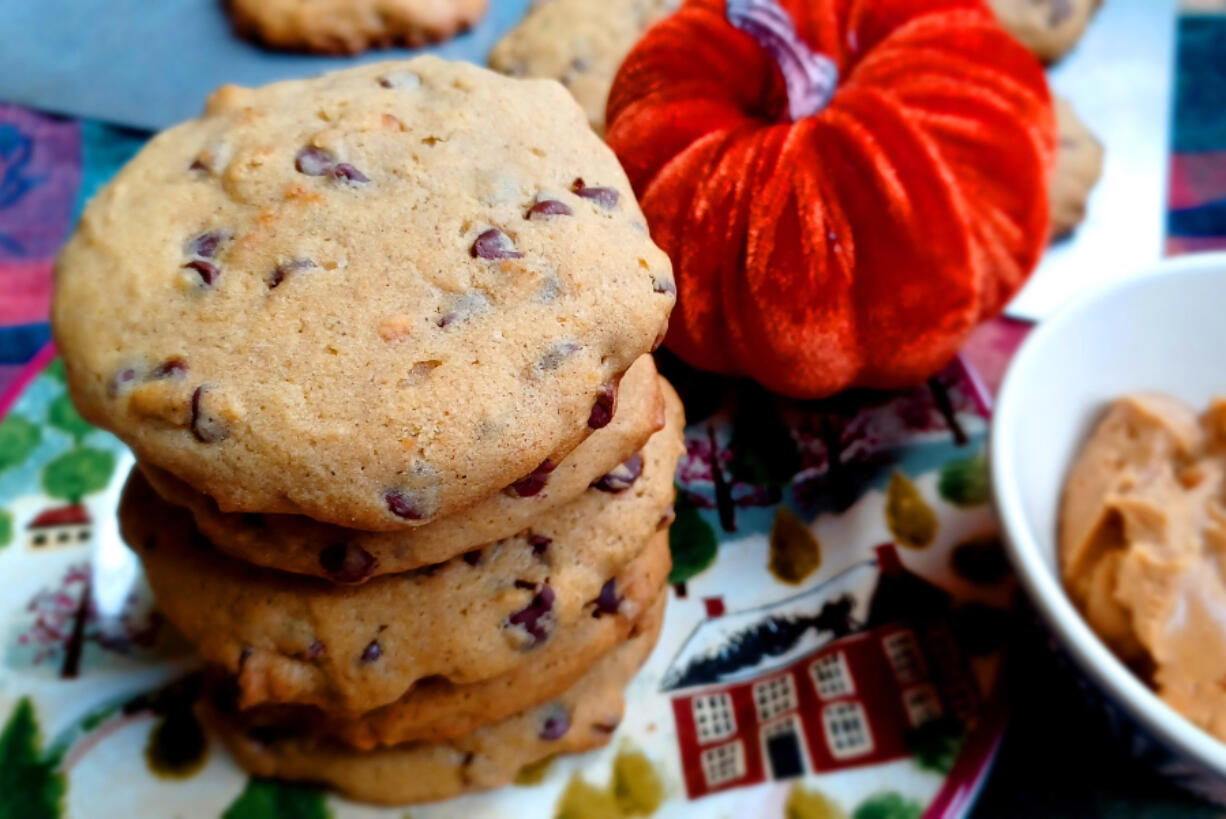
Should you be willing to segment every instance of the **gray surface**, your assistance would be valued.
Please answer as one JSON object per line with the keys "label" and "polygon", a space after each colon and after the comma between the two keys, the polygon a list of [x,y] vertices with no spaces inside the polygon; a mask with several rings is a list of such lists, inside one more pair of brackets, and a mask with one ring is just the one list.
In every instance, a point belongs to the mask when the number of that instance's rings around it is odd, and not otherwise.
{"label": "gray surface", "polygon": [[[234,36],[220,0],[0,0],[0,99],[48,111],[146,129],[159,129],[197,115],[208,92],[225,82],[256,85],[280,79],[311,75],[357,63],[383,60],[418,53],[401,50],[376,51],[356,58],[319,57],[266,51]],[[423,51],[483,63],[489,49],[524,13],[529,0],[491,0],[487,16],[469,32],[449,42]]]}
{"label": "gray surface", "polygon": [[1163,256],[1176,34],[1175,0],[1106,0],[1075,50],[1048,73],[1053,91],[1067,98],[1093,133],[1104,143],[1105,154],[1102,178],[1090,197],[1087,217],[1072,237],[1056,244],[1046,253],[1033,277],[1009,307],[1009,314],[1033,320],[1044,318],[1079,293],[1152,264]]}

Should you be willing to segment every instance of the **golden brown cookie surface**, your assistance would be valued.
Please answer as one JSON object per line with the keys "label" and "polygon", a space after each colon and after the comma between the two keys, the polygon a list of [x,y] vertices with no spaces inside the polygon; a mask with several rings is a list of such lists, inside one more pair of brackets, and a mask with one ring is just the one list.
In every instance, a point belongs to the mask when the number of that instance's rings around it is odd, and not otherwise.
{"label": "golden brown cookie surface", "polygon": [[560,81],[582,106],[593,129],[603,134],[607,100],[614,77],[624,58],[648,27],[680,6],[680,0],[545,0],[534,5],[522,22],[508,33],[491,51],[488,64],[496,70],[514,76],[551,78]]}
{"label": "golden brown cookie surface", "polygon": [[325,578],[338,583],[358,583],[383,574],[405,571],[448,560],[481,545],[510,536],[530,526],[536,518],[582,494],[595,481],[639,449],[665,424],[665,398],[651,356],[644,356],[632,366],[619,385],[616,411],[608,425],[594,432],[549,473],[491,496],[457,513],[417,528],[388,532],[367,532],[319,523],[303,516],[234,514],[221,513],[211,499],[157,468],[145,467],[146,477],[163,498],[191,510],[199,530],[220,550],[236,558],[263,566]]}
{"label": "golden brown cookie surface", "polygon": [[1084,218],[1088,197],[1101,176],[1104,152],[1101,143],[1080,119],[1067,100],[1053,94],[1058,132],[1057,154],[1049,185],[1052,238],[1059,238],[1072,232]]}
{"label": "golden brown cookie surface", "polygon": [[556,463],[605,421],[618,379],[664,330],[675,293],[669,260],[651,241],[617,158],[590,131],[574,101],[553,82],[512,80],[471,65],[421,57],[248,90],[227,86],[214,94],[204,116],[158,135],[94,198],[57,263],[53,325],[74,400],[87,419],[118,434],[142,460],[176,474],[226,511],[301,514],[347,527],[384,531],[415,527],[464,508],[530,475],[547,458]]}
{"label": "golden brown cookie surface", "polygon": [[207,722],[221,737],[243,767],[257,776],[323,783],[356,800],[389,805],[434,801],[509,784],[522,767],[558,753],[580,752],[608,744],[621,720],[624,708],[624,690],[651,652],[658,637],[658,630],[645,632],[623,644],[601,660],[571,688],[547,704],[480,729],[447,743],[414,743],[362,752],[308,735],[293,736],[293,731],[274,737],[205,702],[201,710]]}
{"label": "golden brown cookie surface", "polygon": [[1039,58],[1048,63],[1058,60],[1073,48],[1081,37],[1102,0],[989,0],[989,5],[1003,26]]}
{"label": "golden brown cookie surface", "polygon": [[402,45],[411,47],[448,38],[471,26],[484,14],[489,0],[229,0],[227,5],[237,32],[274,48],[330,54],[354,54],[370,49]]}
{"label": "golden brown cookie surface", "polygon": [[[533,659],[534,650],[622,595],[619,591],[656,575],[655,567],[669,556],[647,548],[672,504],[675,467],[682,448],[682,421],[678,410],[641,452],[613,470],[575,501],[544,515],[518,534],[448,562],[412,572],[380,577],[359,586],[341,586],[316,579],[262,569],[224,557],[199,536],[188,513],[161,500],[137,471],[131,477],[119,510],[124,537],[139,553],[161,611],[192,642],[204,659],[237,674],[244,707],[264,702],[301,702],[349,712],[364,712],[400,699],[419,679],[437,676],[461,685],[495,677]],[[615,607],[617,613],[632,620],[640,613]]]}

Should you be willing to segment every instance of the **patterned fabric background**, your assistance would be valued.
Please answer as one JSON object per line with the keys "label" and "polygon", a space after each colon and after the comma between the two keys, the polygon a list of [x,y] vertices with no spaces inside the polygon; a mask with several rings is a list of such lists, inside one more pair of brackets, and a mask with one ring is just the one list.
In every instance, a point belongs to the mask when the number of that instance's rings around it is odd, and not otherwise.
{"label": "patterned fabric background", "polygon": [[[886,408],[856,396],[771,422],[799,442],[792,464],[747,461],[737,453],[771,450],[735,440],[739,429],[773,429],[759,418],[738,427],[736,406],[753,406],[752,397],[722,394],[709,408],[713,422],[692,427],[682,475],[681,558],[673,592],[716,623],[728,602],[703,590],[718,587],[719,567],[702,579],[718,548],[739,528],[769,540],[772,570],[802,572],[819,552],[779,510],[796,509],[807,520],[823,511],[812,504],[841,458],[864,474],[837,476],[854,493],[878,491],[885,506],[883,535],[904,546],[928,524],[889,516],[889,508],[913,508],[917,497],[940,495],[943,511],[961,504],[938,485],[950,463],[974,463],[982,433],[982,409],[1028,326],[1002,318],[981,328],[963,352],[962,362],[931,390],[889,398]],[[143,144],[148,135],[0,104],[0,416],[21,396],[21,417],[38,417],[28,430],[9,422],[0,431],[0,497],[15,497],[21,486],[35,486],[51,502],[45,531],[72,536],[93,520],[81,499],[109,485],[128,457],[113,439],[82,426],[64,400],[55,365],[38,376],[51,361],[47,320],[53,259],[88,197]],[[1128,758],[1085,704],[1067,671],[1054,663],[1044,637],[1023,609],[1012,621],[994,618],[995,632],[1009,635],[1007,698],[1011,721],[997,766],[976,811],[977,816],[1217,816],[1219,812],[1182,795]],[[1187,0],[1181,21],[1168,216],[1169,253],[1226,247],[1226,7],[1220,0]],[[118,602],[123,627],[116,632],[92,621],[82,567],[66,559],[54,587],[24,589],[28,625],[7,650],[25,666],[52,669],[60,679],[148,652],[178,657],[140,593]],[[120,732],[129,712],[158,713],[161,726],[175,717],[173,689],[157,700],[112,707],[58,732],[54,749],[37,738],[37,712],[26,704],[5,715],[0,742],[0,791],[13,787],[13,772],[22,778],[31,805],[60,800],[65,784],[58,772],[72,767],[91,745],[79,740],[103,722]],[[225,812],[226,816],[323,816],[323,803],[312,792],[251,782]],[[858,817],[918,817],[923,806],[886,787],[881,795],[844,806]],[[842,815],[819,791],[780,790],[779,809],[799,818]],[[19,534],[7,510],[0,515],[0,547],[43,531],[29,524]],[[700,405],[710,390],[699,381],[684,386],[693,422],[709,418]],[[839,422],[839,457],[831,460],[829,424]],[[941,457],[930,460],[933,428],[942,429]],[[689,672],[683,662],[667,670],[683,682]],[[891,454],[886,461],[873,459],[885,439]],[[719,677],[708,669],[689,680],[708,682]],[[968,798],[962,793],[941,797],[951,802]]]}

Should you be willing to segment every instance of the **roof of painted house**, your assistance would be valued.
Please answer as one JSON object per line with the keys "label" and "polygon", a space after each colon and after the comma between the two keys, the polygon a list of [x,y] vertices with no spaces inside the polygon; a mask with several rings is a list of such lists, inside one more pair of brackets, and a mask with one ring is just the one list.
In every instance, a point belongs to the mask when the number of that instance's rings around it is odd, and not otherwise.
{"label": "roof of painted house", "polygon": [[73,504],[44,510],[29,523],[27,529],[49,528],[70,525],[86,525],[91,523],[91,518],[85,506],[80,504]]}

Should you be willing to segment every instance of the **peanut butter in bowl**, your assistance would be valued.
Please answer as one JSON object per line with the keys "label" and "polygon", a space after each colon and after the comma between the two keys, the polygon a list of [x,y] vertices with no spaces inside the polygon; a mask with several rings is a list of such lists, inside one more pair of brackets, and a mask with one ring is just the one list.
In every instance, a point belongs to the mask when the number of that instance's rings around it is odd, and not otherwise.
{"label": "peanut butter in bowl", "polygon": [[1059,554],[1062,577],[1069,593],[1094,631],[1174,709],[1219,739],[1226,740],[1226,399],[1215,399],[1202,415],[1178,399],[1155,393],[1139,393],[1115,400],[1076,456],[1063,491],[1059,532]]}

